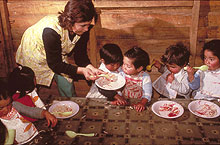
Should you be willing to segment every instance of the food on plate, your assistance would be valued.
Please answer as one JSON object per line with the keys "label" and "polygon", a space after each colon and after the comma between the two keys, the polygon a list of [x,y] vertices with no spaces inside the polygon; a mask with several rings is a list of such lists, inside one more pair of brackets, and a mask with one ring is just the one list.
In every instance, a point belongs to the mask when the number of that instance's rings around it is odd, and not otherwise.
{"label": "food on plate", "polygon": [[51,113],[52,111],[52,115],[53,114],[57,117],[66,117],[72,115],[73,111],[73,110],[70,106],[63,104],[62,105],[58,105],[52,109]]}
{"label": "food on plate", "polygon": [[99,88],[106,90],[116,90],[122,88],[125,84],[125,80],[122,76],[118,74],[108,73],[106,77],[101,77],[96,80],[95,83]]}
{"label": "food on plate", "polygon": [[178,107],[175,103],[167,103],[163,104],[163,105],[159,107],[159,114],[162,116],[170,117],[174,117],[178,115],[180,112],[179,108]]}
{"label": "food on plate", "polygon": [[199,114],[200,115],[208,117],[212,117],[216,115],[217,115],[217,110],[215,106],[216,105],[211,104],[213,105],[210,105],[206,103],[198,105],[198,107],[195,111],[195,113]]}

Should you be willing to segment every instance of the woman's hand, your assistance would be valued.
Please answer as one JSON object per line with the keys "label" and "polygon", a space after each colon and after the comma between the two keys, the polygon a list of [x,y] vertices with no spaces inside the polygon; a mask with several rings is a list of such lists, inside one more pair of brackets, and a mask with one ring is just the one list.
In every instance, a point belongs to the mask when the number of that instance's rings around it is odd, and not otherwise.
{"label": "woman's hand", "polygon": [[95,76],[96,76],[100,74],[107,73],[103,71],[94,67],[90,64],[85,67],[88,68],[89,68]]}
{"label": "woman's hand", "polygon": [[79,74],[83,74],[85,76],[86,80],[95,80],[99,77],[97,75],[105,73],[107,73],[103,71],[94,67],[90,64],[85,67],[78,67],[77,73]]}
{"label": "woman's hand", "polygon": [[42,114],[46,119],[49,127],[51,124],[51,128],[52,127],[56,126],[57,122],[57,118],[49,112],[47,110],[43,110],[42,113]]}

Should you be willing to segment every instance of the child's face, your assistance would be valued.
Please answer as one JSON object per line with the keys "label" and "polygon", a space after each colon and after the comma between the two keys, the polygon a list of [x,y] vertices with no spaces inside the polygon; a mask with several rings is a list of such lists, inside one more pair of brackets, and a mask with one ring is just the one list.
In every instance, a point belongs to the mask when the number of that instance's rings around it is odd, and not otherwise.
{"label": "child's face", "polygon": [[7,98],[6,100],[0,100],[0,117],[6,116],[11,110],[12,106],[12,102],[11,98]]}
{"label": "child's face", "polygon": [[209,70],[213,71],[211,70],[215,70],[219,68],[220,68],[220,62],[217,56],[213,55],[213,53],[211,51],[207,50],[205,50],[204,53],[204,64],[206,64],[209,68]]}
{"label": "child's face", "polygon": [[175,74],[179,72],[182,68],[183,67],[181,67],[176,64],[166,64],[167,68],[171,73]]}
{"label": "child's face", "polygon": [[111,71],[115,71],[120,67],[120,63],[113,63],[105,65],[108,70]]}
{"label": "child's face", "polygon": [[125,56],[123,59],[123,64],[122,68],[124,72],[128,75],[134,75],[140,72],[140,70],[135,68],[135,66],[133,64],[133,60]]}

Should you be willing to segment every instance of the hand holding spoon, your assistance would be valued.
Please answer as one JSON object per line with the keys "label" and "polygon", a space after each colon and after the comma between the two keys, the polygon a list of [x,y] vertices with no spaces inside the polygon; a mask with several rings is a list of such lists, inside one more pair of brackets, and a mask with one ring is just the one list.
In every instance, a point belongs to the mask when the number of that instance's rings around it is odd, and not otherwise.
{"label": "hand holding spoon", "polygon": [[153,60],[153,62],[149,65],[147,65],[146,69],[147,71],[151,71],[152,67],[155,63],[155,60]]}
{"label": "hand holding spoon", "polygon": [[[208,70],[208,66],[207,65],[203,65],[199,67],[193,67],[194,69],[198,69],[202,71],[204,71]],[[187,70],[187,67],[184,67],[184,70]]]}

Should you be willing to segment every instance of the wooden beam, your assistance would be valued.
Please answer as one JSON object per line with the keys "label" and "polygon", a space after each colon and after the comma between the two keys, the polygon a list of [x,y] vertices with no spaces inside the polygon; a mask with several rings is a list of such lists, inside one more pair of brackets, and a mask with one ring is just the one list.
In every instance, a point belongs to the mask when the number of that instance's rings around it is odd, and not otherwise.
{"label": "wooden beam", "polygon": [[196,53],[197,44],[198,28],[199,22],[199,18],[200,4],[200,0],[195,0],[194,3],[192,10],[192,18],[190,32],[190,50],[192,55],[190,63],[192,64],[190,65],[195,65],[196,54],[197,52]]}
{"label": "wooden beam", "polygon": [[4,44],[0,45],[4,47],[1,49],[2,55],[3,53],[5,63],[3,64],[7,65],[5,67],[5,72],[4,77],[8,76],[7,75],[7,73],[11,72],[15,65],[14,53],[14,49],[12,39],[11,29],[9,21],[9,14],[7,6],[7,4],[6,0],[0,0],[0,7],[1,25],[1,34],[3,38],[2,41],[2,43]]}

